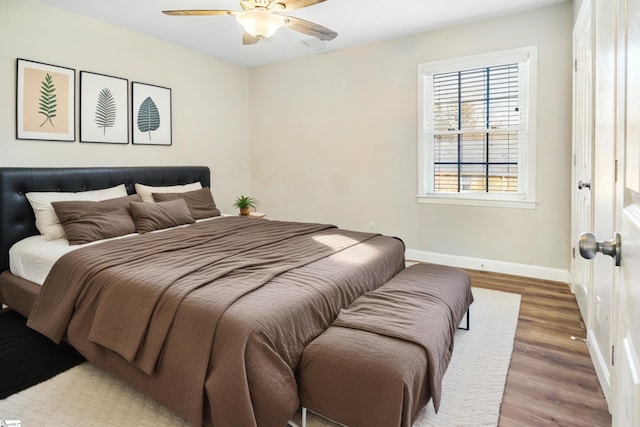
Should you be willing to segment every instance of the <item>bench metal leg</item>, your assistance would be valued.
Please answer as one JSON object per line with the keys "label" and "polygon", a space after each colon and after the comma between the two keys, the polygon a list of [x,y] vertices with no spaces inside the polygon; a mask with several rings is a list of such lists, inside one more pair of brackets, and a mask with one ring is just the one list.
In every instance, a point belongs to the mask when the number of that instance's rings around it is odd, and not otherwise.
{"label": "bench metal leg", "polygon": [[307,409],[306,407],[302,407],[301,414],[302,412],[301,421],[301,427],[306,427],[307,423]]}
{"label": "bench metal leg", "polygon": [[466,314],[466,327],[458,327],[458,329],[467,330],[467,332],[470,328],[470,313],[469,309],[467,309]]}

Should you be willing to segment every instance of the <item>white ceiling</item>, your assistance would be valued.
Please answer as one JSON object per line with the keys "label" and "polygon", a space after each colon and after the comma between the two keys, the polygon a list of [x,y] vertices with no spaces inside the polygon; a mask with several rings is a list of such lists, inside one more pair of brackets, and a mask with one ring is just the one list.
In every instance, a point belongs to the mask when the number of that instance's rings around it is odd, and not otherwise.
{"label": "white ceiling", "polygon": [[292,11],[290,15],[314,22],[336,31],[338,35],[333,41],[323,42],[285,28],[280,29],[276,35],[255,45],[245,47],[242,43],[243,30],[233,16],[166,16],[160,11],[172,9],[219,9],[240,10],[238,0],[40,0],[48,4],[107,22],[183,46],[226,61],[248,67],[252,67],[383,40],[422,32],[442,27],[536,8],[569,0],[330,0],[305,8]]}

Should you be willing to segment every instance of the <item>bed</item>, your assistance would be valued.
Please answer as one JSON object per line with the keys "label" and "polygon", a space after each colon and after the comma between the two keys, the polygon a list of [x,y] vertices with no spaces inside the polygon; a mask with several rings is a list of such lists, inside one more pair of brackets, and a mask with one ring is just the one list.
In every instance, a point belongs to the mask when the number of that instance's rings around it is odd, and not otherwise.
{"label": "bed", "polygon": [[362,294],[380,287],[404,268],[404,245],[398,238],[344,230],[325,224],[291,223],[233,216],[201,221],[155,233],[145,233],[107,241],[67,253],[56,262],[42,285],[9,272],[9,250],[16,242],[39,234],[32,208],[25,194],[32,192],[72,192],[102,189],[124,184],[127,194],[134,195],[136,183],[152,186],[183,185],[198,182],[204,187],[211,186],[208,167],[187,166],[177,167],[54,168],[0,168],[0,302],[29,317],[29,324],[55,341],[66,340],[94,364],[116,374],[194,425],[284,426],[299,407],[295,370],[305,346],[330,326],[342,308],[347,307]]}

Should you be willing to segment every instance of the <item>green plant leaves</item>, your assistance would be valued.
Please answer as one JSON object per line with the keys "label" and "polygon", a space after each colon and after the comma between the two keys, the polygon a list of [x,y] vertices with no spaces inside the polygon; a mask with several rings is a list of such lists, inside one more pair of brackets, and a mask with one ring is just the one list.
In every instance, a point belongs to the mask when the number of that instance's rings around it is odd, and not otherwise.
{"label": "green plant leaves", "polygon": [[41,86],[39,104],[39,109],[38,113],[45,115],[45,121],[39,126],[41,127],[48,122],[55,128],[52,118],[56,117],[57,107],[56,91],[52,76],[47,73],[44,80],[41,82]]}
{"label": "green plant leaves", "polygon": [[235,201],[233,206],[239,208],[256,208],[260,205],[260,201],[254,198],[249,196],[242,195],[238,197],[237,197]]}
{"label": "green plant leaves", "polygon": [[147,97],[142,103],[138,111],[137,123],[138,129],[142,132],[149,132],[149,140],[151,140],[151,131],[157,130],[160,126],[160,117],[158,109],[151,97]]}
{"label": "green plant leaves", "polygon": [[98,127],[103,129],[103,134],[106,134],[106,128],[115,126],[117,109],[115,100],[109,88],[104,87],[99,93],[95,113],[95,120]]}

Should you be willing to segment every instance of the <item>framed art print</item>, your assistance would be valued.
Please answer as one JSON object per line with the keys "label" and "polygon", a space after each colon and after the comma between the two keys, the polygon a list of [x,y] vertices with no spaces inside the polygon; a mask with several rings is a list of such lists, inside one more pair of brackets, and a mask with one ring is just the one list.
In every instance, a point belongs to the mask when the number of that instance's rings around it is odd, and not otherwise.
{"label": "framed art print", "polygon": [[80,71],[80,142],[128,144],[129,140],[128,122],[129,118],[128,109],[128,80],[121,78],[84,71]]}
{"label": "framed art print", "polygon": [[16,139],[63,141],[75,141],[75,73],[74,69],[17,58],[16,98]]}
{"label": "framed art print", "polygon": [[171,111],[171,89],[137,82],[132,82],[132,144],[160,145],[164,145],[168,146],[172,145]]}

